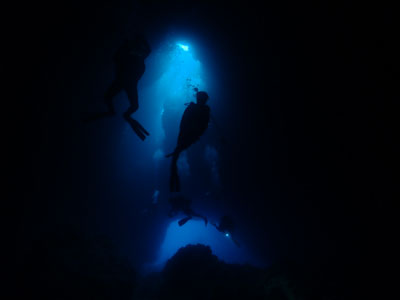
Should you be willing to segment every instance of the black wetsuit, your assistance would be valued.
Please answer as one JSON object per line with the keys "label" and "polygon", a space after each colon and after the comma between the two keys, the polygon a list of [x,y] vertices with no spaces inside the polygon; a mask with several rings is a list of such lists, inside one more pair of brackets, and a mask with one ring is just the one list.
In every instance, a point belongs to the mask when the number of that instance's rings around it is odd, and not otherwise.
{"label": "black wetsuit", "polygon": [[179,151],[180,152],[186,149],[200,138],[208,127],[208,125],[210,118],[210,109],[208,105],[202,104],[196,104],[191,102],[185,110],[181,120],[180,127],[180,132],[178,138],[177,146],[175,151]]}
{"label": "black wetsuit", "polygon": [[210,119],[210,108],[205,104],[199,104],[191,102],[185,110],[181,120],[180,126],[180,130],[178,138],[177,145],[174,151],[171,155],[173,156],[171,167],[170,188],[171,192],[180,192],[180,184],[177,167],[177,161],[181,152],[185,150],[198,140],[204,133],[208,126]]}
{"label": "black wetsuit", "polygon": [[114,111],[112,104],[112,98],[124,89],[130,102],[130,106],[125,114],[126,118],[138,109],[138,95],[137,86],[138,82],[144,73],[145,71],[145,67],[144,58],[134,54],[131,51],[128,44],[124,44],[117,52],[114,57],[116,78],[115,79],[107,91],[105,98],[110,111]]}

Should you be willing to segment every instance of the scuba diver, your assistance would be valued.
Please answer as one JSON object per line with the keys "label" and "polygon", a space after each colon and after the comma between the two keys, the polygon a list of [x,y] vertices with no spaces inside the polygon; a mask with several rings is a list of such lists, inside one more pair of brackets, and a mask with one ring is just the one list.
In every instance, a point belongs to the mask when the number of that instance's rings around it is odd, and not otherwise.
{"label": "scuba diver", "polygon": [[207,93],[203,91],[199,91],[195,87],[196,95],[196,103],[190,102],[184,112],[180,124],[180,130],[176,147],[174,151],[166,156],[167,158],[172,156],[170,183],[170,192],[180,192],[180,184],[177,167],[177,163],[180,153],[185,150],[200,138],[208,127],[210,119],[210,108],[206,103],[209,97]]}
{"label": "scuba diver", "polygon": [[145,71],[145,67],[144,60],[147,58],[151,51],[149,44],[143,36],[137,33],[133,38],[126,40],[124,44],[119,48],[114,56],[115,69],[116,77],[107,90],[105,94],[105,101],[108,108],[108,112],[97,114],[84,119],[87,121],[92,121],[103,117],[115,115],[114,107],[112,102],[114,97],[123,90],[126,92],[130,105],[126,112],[123,115],[124,118],[131,126],[140,139],[144,140],[149,133],[141,126],[139,122],[130,117],[139,108],[137,86],[140,79]]}
{"label": "scuba diver", "polygon": [[226,216],[221,217],[219,224],[214,223],[210,223],[219,231],[222,232],[225,236],[229,238],[239,247],[240,247],[240,245],[232,236],[235,226],[234,227],[234,222],[230,216],[224,215]]}
{"label": "scuba diver", "polygon": [[171,206],[170,212],[168,214],[169,218],[174,216],[180,212],[182,212],[187,216],[178,222],[179,226],[182,226],[188,221],[194,217],[200,218],[204,220],[206,227],[208,222],[207,218],[201,215],[194,212],[191,207],[192,201],[189,199],[180,194],[178,194],[171,197],[170,196],[169,202]]}

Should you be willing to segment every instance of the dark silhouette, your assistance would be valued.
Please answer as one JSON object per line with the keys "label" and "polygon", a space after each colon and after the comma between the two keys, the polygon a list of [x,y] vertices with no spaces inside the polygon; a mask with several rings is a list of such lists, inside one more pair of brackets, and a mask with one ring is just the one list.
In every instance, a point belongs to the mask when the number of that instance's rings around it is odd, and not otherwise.
{"label": "dark silhouette", "polygon": [[180,194],[172,196],[169,200],[169,201],[171,205],[171,209],[169,213],[169,217],[173,217],[174,216],[180,212],[182,212],[187,216],[178,222],[179,226],[182,226],[193,217],[197,217],[203,219],[205,223],[206,227],[208,222],[207,218],[193,211],[191,207],[192,201],[189,199]]}
{"label": "dark silhouette", "polygon": [[105,100],[108,110],[107,112],[98,113],[84,118],[84,121],[93,121],[108,116],[116,115],[112,101],[114,97],[123,90],[126,92],[130,105],[126,112],[123,115],[124,119],[130,124],[132,128],[139,137],[143,140],[150,134],[146,131],[140,123],[130,116],[139,108],[137,85],[145,70],[144,60],[147,58],[151,51],[149,44],[142,35],[137,34],[134,38],[128,40],[119,48],[114,56],[115,70],[116,75],[115,79],[105,93]]}
{"label": "dark silhouette", "polygon": [[240,244],[233,238],[232,234],[233,234],[235,229],[235,225],[234,222],[230,216],[224,215],[226,216],[221,217],[219,224],[213,223],[211,223],[218,231],[222,232],[225,236],[229,238],[239,247],[240,247]]}
{"label": "dark silhouette", "polygon": [[265,270],[248,265],[232,264],[225,263],[212,253],[210,246],[198,244],[196,245],[188,245],[179,249],[174,256],[169,259],[161,273],[152,273],[147,279],[146,286],[138,286],[137,291],[137,299],[156,299],[163,300],[172,299],[176,300],[189,299],[193,300],[216,299],[227,299],[232,300],[241,299],[275,299],[273,298],[265,298],[264,284]]}
{"label": "dark silhouette", "polygon": [[180,184],[177,167],[177,161],[181,152],[185,150],[198,140],[203,134],[208,127],[210,119],[210,108],[206,103],[209,97],[207,93],[201,90],[200,93],[196,87],[196,103],[190,102],[185,110],[180,123],[180,129],[176,149],[165,157],[172,157],[170,181],[170,192],[180,192]]}

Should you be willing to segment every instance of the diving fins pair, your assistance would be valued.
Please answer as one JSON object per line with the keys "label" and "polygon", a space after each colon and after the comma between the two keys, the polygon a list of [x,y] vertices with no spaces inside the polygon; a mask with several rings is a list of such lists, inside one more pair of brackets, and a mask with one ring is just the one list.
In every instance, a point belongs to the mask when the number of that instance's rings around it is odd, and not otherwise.
{"label": "diving fins pair", "polygon": [[130,125],[134,131],[142,141],[144,141],[146,137],[146,135],[149,136],[149,135],[148,131],[144,129],[144,128],[137,120],[130,118],[127,120]]}

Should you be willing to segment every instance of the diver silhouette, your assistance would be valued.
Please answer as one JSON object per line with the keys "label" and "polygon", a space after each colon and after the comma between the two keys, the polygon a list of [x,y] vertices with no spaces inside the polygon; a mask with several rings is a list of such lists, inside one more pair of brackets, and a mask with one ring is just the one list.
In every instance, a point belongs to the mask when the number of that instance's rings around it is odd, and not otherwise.
{"label": "diver silhouette", "polygon": [[188,221],[194,217],[200,218],[204,220],[206,227],[208,222],[207,218],[193,211],[191,207],[192,201],[181,194],[177,194],[169,198],[169,202],[171,206],[170,212],[168,214],[169,217],[173,217],[180,212],[182,212],[187,216],[178,222],[179,226],[182,226]]}
{"label": "diver silhouette", "polygon": [[131,105],[123,115],[124,118],[131,126],[140,139],[144,140],[149,133],[146,131],[140,123],[131,117],[132,114],[137,111],[139,106],[137,86],[140,79],[145,71],[145,65],[144,61],[151,52],[150,46],[143,35],[136,34],[133,38],[126,40],[124,44],[118,49],[114,56],[115,70],[115,78],[105,93],[105,100],[108,110],[107,112],[99,113],[85,118],[85,121],[93,121],[108,116],[116,115],[112,101],[114,97],[122,91],[125,91]]}
{"label": "diver silhouette", "polygon": [[230,216],[225,215],[221,217],[219,224],[214,223],[210,223],[219,231],[222,232],[225,236],[229,238],[239,247],[240,247],[240,244],[234,239],[232,235],[234,232],[235,227],[234,222]]}
{"label": "diver silhouette", "polygon": [[210,108],[206,103],[209,97],[207,93],[203,91],[199,91],[196,87],[196,103],[190,102],[184,112],[180,124],[180,131],[178,137],[177,145],[174,151],[166,156],[167,158],[172,156],[170,180],[170,192],[180,192],[180,183],[177,166],[177,163],[180,153],[188,148],[200,138],[208,127],[210,119]]}

